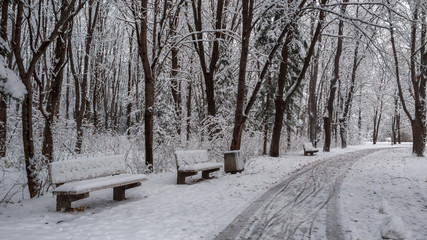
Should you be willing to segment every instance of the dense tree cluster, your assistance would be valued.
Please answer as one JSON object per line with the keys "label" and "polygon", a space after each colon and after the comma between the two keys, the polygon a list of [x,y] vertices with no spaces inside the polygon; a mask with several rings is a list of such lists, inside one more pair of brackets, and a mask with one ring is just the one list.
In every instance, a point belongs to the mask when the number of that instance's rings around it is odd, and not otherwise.
{"label": "dense tree cluster", "polygon": [[[223,150],[242,150],[245,156],[262,153],[276,157],[284,150],[300,147],[302,141],[309,141],[329,152],[334,144],[345,148],[348,144],[370,140],[374,143],[389,139],[393,144],[412,137],[414,153],[421,157],[424,153],[426,128],[426,83],[427,79],[426,22],[427,3],[417,0],[286,0],[242,1],[220,0],[143,0],[119,1],[83,0],[24,1],[3,0],[0,27],[0,155],[4,166],[25,168],[31,197],[38,196],[47,186],[46,167],[49,162],[67,159],[78,155],[125,154],[133,171],[163,171],[173,166],[172,150],[180,148],[207,148],[218,157]],[[403,112],[408,118],[401,118]]]}

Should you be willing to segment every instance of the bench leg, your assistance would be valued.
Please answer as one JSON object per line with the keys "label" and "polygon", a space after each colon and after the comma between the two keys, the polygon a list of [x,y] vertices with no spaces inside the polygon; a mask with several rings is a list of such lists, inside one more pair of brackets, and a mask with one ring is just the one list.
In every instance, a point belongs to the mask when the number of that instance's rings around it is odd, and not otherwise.
{"label": "bench leg", "polygon": [[84,194],[72,195],[57,195],[57,198],[56,211],[61,211],[63,208],[67,212],[71,210],[71,202],[83,199],[89,197],[89,193],[82,193]]}
{"label": "bench leg", "polygon": [[196,175],[198,173],[196,172],[182,172],[178,171],[177,176],[177,184],[185,184],[185,178],[188,176]]}
{"label": "bench leg", "polygon": [[306,152],[304,152],[304,156],[307,156],[309,154]]}
{"label": "bench leg", "polygon": [[113,200],[118,201],[124,200],[125,198],[125,191],[128,189],[136,187],[141,186],[141,184],[142,183],[138,182],[136,183],[135,183],[127,185],[116,187],[113,188]]}
{"label": "bench leg", "polygon": [[218,168],[214,169],[202,171],[202,178],[207,179],[211,178],[209,176],[209,174],[212,172],[214,172],[219,170],[221,168]]}

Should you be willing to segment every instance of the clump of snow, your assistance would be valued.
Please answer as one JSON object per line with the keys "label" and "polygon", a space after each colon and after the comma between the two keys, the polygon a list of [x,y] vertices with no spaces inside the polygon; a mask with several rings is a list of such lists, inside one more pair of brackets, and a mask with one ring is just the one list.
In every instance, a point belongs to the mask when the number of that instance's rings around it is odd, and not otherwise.
{"label": "clump of snow", "polygon": [[383,198],[381,201],[381,204],[379,208],[379,213],[384,214],[390,214],[391,212],[391,208],[387,200]]}
{"label": "clump of snow", "polygon": [[180,171],[186,171],[190,172],[197,171],[202,171],[215,168],[219,168],[223,166],[223,164],[221,163],[211,163],[208,162],[204,163],[200,163],[189,165],[180,165],[179,168]]}
{"label": "clump of snow", "polygon": [[137,182],[141,181],[146,180],[144,174],[122,174],[118,175],[110,176],[93,179],[88,179],[80,181],[69,182],[62,185],[56,188],[52,193],[59,192],[71,192],[74,194],[84,193],[85,192],[92,191],[95,189],[108,188],[108,186],[116,186],[122,184],[127,184],[133,182]]}
{"label": "clump of snow", "polygon": [[4,55],[8,53],[9,49],[5,41],[0,37],[0,93],[6,96],[10,96],[16,99],[21,99],[26,94],[26,90],[24,85],[16,74],[10,69],[8,67],[4,58]]}
{"label": "clump of snow", "polygon": [[406,237],[406,232],[405,227],[403,221],[399,216],[395,215],[390,215],[392,216],[388,216],[382,224],[380,228],[382,238],[385,239],[393,239],[398,240],[407,238]]}

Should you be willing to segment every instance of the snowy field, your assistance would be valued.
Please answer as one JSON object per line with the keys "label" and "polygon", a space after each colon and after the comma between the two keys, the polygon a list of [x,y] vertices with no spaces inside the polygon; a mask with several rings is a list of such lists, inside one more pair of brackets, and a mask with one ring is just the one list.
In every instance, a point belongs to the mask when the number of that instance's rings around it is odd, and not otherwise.
{"label": "snowy field", "polygon": [[423,240],[427,239],[427,158],[411,157],[411,149],[391,149],[372,154],[358,161],[349,172],[342,186],[340,202],[343,228],[346,234],[346,239],[381,239],[381,232],[385,236],[395,239],[416,239]]}
{"label": "snowy field", "polygon": [[411,158],[410,145],[391,146],[387,144],[351,146],[346,150],[332,149],[331,153],[320,152],[314,156],[303,156],[302,152],[287,154],[279,158],[272,158],[264,156],[251,159],[246,163],[245,172],[233,175],[222,172],[213,173],[214,179],[199,181],[200,175],[187,179],[187,185],[176,185],[176,172],[148,175],[149,180],[142,183],[141,187],[127,190],[127,200],[120,202],[112,202],[112,188],[91,193],[89,198],[73,203],[73,207],[83,207],[85,211],[69,213],[55,212],[55,197],[49,194],[39,198],[0,206],[0,239],[211,239],[229,224],[239,213],[271,187],[287,178],[291,173],[309,163],[347,152],[370,148],[391,148],[365,157],[355,164],[350,170],[343,184],[339,204],[341,222],[347,239],[381,239],[381,228],[385,231],[390,224],[383,224],[388,218],[392,219],[391,228],[409,239],[427,239],[427,176],[427,158]]}

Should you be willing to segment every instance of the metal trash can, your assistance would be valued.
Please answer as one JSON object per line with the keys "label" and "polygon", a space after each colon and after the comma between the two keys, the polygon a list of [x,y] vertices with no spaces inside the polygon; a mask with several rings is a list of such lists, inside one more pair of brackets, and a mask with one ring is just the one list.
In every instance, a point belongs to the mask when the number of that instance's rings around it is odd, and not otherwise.
{"label": "metal trash can", "polygon": [[244,165],[240,150],[235,150],[231,151],[228,151],[224,152],[224,171],[227,173],[238,173],[242,172],[244,169]]}

